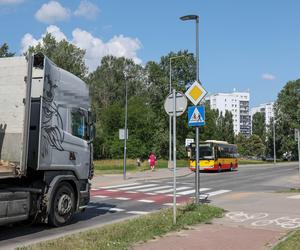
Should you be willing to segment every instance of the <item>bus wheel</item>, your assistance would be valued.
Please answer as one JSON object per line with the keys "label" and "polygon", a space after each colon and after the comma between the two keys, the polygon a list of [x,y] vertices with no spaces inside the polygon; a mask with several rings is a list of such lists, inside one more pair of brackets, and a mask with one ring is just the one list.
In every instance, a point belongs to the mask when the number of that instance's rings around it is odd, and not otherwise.
{"label": "bus wheel", "polygon": [[49,223],[53,226],[57,227],[62,226],[69,223],[71,220],[73,216],[75,209],[75,196],[74,191],[72,187],[69,183],[65,182],[61,182],[56,190],[52,200],[52,205],[50,210],[49,219]]}
{"label": "bus wheel", "polygon": [[235,170],[233,168],[233,164],[231,163],[230,167],[230,171],[231,171]]}
{"label": "bus wheel", "polygon": [[222,170],[222,168],[221,164],[219,164],[218,168],[218,172],[219,174]]}

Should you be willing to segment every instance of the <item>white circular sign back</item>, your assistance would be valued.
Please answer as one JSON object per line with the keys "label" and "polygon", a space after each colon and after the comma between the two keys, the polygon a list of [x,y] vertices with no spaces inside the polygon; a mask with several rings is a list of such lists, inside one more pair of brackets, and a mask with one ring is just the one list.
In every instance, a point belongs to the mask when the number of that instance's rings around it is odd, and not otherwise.
{"label": "white circular sign back", "polygon": [[[186,96],[182,93],[180,92],[176,92],[176,116],[178,116],[182,115],[185,111],[187,107],[187,100]],[[169,116],[173,116],[173,93],[170,93],[166,99],[165,98],[164,108],[166,112]]]}

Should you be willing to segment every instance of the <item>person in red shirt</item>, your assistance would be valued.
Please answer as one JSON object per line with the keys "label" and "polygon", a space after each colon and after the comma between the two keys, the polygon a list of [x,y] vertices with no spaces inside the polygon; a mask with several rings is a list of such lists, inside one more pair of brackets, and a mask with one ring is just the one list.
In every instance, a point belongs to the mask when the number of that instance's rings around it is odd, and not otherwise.
{"label": "person in red shirt", "polygon": [[153,171],[155,167],[156,158],[154,153],[152,152],[150,152],[149,157],[149,162],[151,170]]}

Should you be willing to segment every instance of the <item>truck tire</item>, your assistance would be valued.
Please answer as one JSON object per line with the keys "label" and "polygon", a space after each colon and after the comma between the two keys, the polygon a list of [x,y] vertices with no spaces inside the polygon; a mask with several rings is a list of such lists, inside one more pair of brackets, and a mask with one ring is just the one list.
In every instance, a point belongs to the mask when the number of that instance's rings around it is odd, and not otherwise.
{"label": "truck tire", "polygon": [[57,188],[54,194],[52,199],[49,217],[49,224],[56,227],[62,226],[67,224],[71,221],[74,214],[75,208],[75,197],[74,190],[70,184],[66,182],[61,182]]}

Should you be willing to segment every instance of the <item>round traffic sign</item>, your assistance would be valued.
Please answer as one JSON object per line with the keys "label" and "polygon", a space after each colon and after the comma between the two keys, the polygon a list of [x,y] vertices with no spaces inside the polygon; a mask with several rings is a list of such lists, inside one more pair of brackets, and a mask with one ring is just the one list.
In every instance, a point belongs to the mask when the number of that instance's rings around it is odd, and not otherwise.
{"label": "round traffic sign", "polygon": [[[184,94],[180,92],[176,92],[176,99],[175,97],[176,103],[176,116],[178,116],[182,115],[185,111],[187,107],[187,99]],[[166,112],[169,116],[173,116],[173,93],[170,93],[165,100],[164,107],[164,108]]]}

